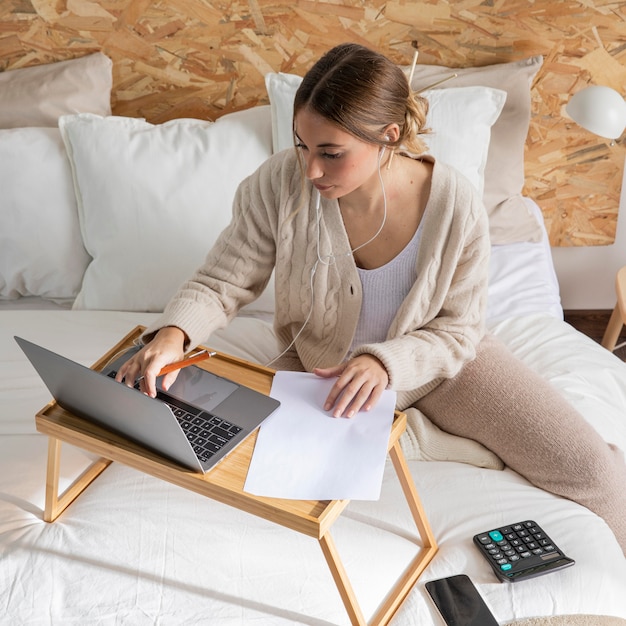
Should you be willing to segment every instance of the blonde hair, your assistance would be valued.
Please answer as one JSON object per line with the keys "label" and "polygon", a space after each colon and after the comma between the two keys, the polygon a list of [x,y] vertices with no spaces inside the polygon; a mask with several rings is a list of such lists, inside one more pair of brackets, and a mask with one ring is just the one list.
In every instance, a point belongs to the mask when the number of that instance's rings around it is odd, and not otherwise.
{"label": "blonde hair", "polygon": [[[396,149],[401,147],[411,154],[418,155],[426,151],[426,146],[420,136],[428,131],[425,127],[428,104],[427,100],[411,91],[406,75],[400,68],[385,56],[358,44],[344,43],[333,48],[322,56],[306,74],[295,95],[293,115],[306,107],[364,142]],[[400,129],[398,140],[391,142],[385,136],[385,129],[394,122]]]}

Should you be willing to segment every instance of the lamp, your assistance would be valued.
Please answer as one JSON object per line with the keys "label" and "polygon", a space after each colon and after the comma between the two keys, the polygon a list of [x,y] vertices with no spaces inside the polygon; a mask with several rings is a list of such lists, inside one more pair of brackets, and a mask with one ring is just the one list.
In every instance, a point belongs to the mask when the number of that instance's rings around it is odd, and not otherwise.
{"label": "lamp", "polygon": [[612,88],[604,86],[589,86],[573,95],[566,107],[567,114],[578,124],[587,130],[602,137],[615,140],[621,136],[626,126],[626,102],[622,96]]}
{"label": "lamp", "polygon": [[[608,86],[589,86],[574,94],[566,106],[565,110],[572,120],[585,129],[601,137],[611,139],[611,145],[615,145],[615,140],[619,139],[626,128],[626,101],[618,92]],[[617,246],[613,245],[609,254],[603,253],[597,256],[596,269],[616,266],[617,276],[618,302],[611,317],[611,321],[603,339],[603,345],[610,350],[614,349],[621,327],[622,315],[623,311],[620,309],[626,268],[623,264],[623,245]],[[622,188],[620,204],[623,210],[626,200],[626,188]],[[619,222],[614,243],[620,238]],[[624,174],[624,187],[626,187],[626,170]],[[621,235],[626,234],[622,227]],[[617,348],[622,348],[624,344],[620,344]]]}

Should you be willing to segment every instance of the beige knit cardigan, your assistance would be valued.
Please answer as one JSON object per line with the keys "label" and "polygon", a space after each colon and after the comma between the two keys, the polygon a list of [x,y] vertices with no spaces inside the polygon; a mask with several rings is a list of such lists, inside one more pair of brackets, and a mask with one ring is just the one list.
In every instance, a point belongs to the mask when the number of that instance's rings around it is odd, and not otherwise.
{"label": "beige knit cardigan", "polygon": [[[232,220],[193,277],[182,285],[159,319],[143,335],[149,339],[158,328],[171,324],[184,330],[190,339],[189,348],[207,341],[212,332],[227,325],[240,308],[260,295],[275,269],[275,331],[282,351],[298,336],[293,346],[274,364],[277,369],[311,369],[339,364],[347,355],[358,321],[362,299],[361,285],[337,201],[321,200],[319,213],[316,209],[316,192],[307,181],[303,186],[295,152],[292,148],[273,156],[239,186],[234,202]],[[417,279],[393,320],[385,342],[359,346],[353,354],[369,353],[376,356],[387,369],[391,388],[398,392],[397,407],[403,410],[447,378],[455,375],[465,362],[475,357],[475,348],[484,333],[490,244],[486,211],[472,185],[453,169],[435,160],[429,199],[423,217],[423,232],[417,259]]]}

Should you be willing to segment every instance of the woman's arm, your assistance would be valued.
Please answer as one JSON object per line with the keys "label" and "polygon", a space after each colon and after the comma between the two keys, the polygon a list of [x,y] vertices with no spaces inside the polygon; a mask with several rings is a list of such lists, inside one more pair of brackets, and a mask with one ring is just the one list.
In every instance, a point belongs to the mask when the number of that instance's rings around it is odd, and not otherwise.
{"label": "woman's arm", "polygon": [[389,376],[391,387],[399,391],[413,391],[442,379],[454,376],[466,362],[474,358],[476,346],[484,334],[490,247],[486,211],[473,189],[459,182],[454,194],[441,194],[448,204],[448,211],[432,211],[424,230],[418,261],[418,276],[414,286],[400,308],[390,330],[389,339],[384,342],[359,346],[352,355],[371,354],[381,361]]}

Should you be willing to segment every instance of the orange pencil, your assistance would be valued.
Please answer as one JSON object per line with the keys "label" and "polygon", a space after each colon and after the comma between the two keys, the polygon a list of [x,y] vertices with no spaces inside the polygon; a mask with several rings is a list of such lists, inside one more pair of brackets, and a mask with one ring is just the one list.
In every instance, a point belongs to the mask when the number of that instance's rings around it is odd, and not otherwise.
{"label": "orange pencil", "polygon": [[216,356],[217,352],[210,352],[205,349],[190,356],[180,361],[174,362],[163,367],[157,376],[162,376],[173,371],[184,368],[207,359]]}

